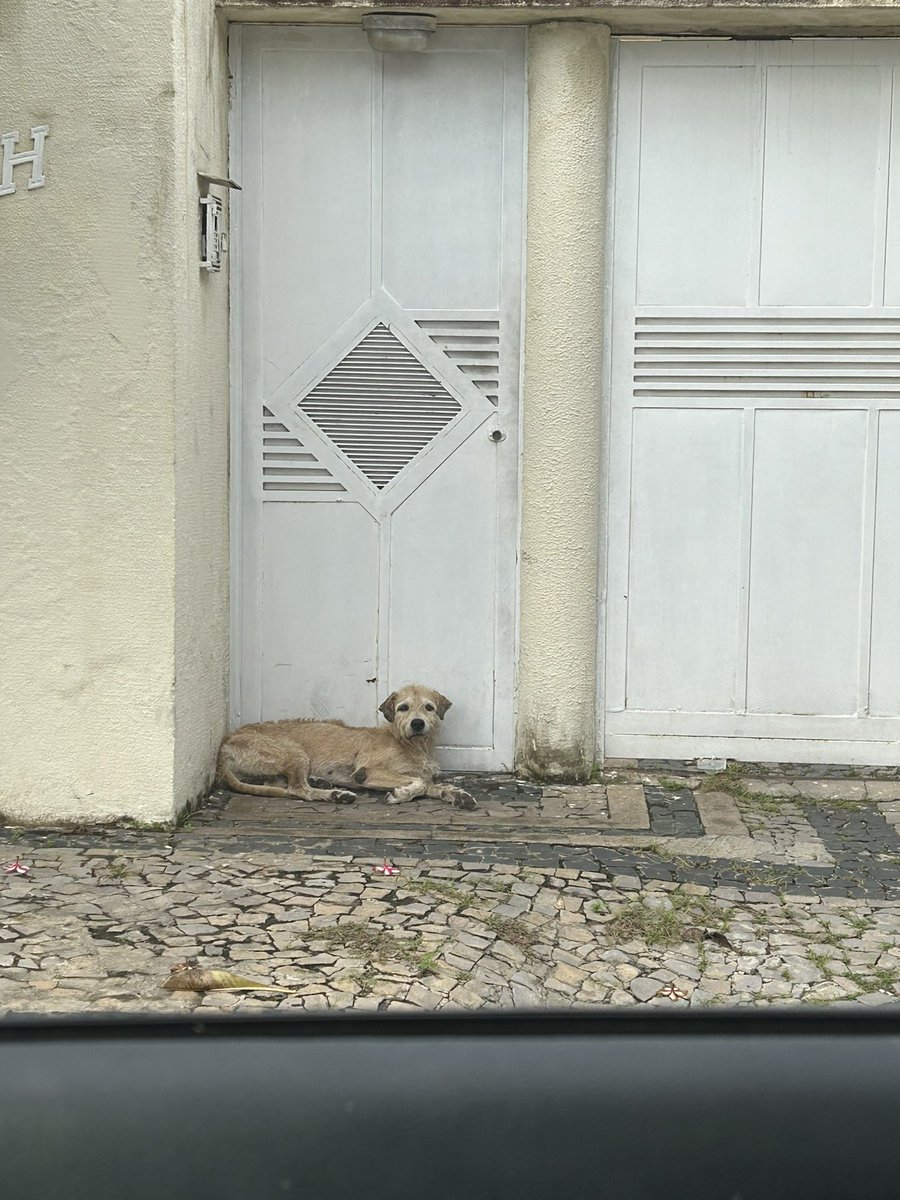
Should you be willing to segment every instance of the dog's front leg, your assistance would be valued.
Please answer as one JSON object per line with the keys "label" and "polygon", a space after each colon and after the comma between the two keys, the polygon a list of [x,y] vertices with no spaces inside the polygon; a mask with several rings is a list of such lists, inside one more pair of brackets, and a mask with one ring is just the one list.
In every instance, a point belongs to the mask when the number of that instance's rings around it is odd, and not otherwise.
{"label": "dog's front leg", "polygon": [[359,786],[371,790],[388,792],[388,804],[397,804],[415,799],[426,794],[428,789],[428,783],[422,777],[396,774],[392,772],[368,769],[363,779],[359,781]]}
{"label": "dog's front leg", "polygon": [[394,805],[406,802],[427,794],[427,784],[422,778],[415,778],[403,784],[394,787],[388,797],[388,805]]}
{"label": "dog's front leg", "polygon": [[452,804],[458,808],[471,811],[478,807],[477,802],[474,797],[464,790],[452,785],[443,785],[439,783],[431,783],[426,790],[425,795],[431,798],[439,799]]}

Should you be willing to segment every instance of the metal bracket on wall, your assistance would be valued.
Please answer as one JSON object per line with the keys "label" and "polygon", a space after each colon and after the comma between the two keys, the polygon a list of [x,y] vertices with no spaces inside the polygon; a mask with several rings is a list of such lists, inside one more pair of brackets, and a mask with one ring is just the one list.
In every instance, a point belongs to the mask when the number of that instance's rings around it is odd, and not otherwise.
{"label": "metal bracket on wall", "polygon": [[223,201],[217,197],[206,195],[200,197],[200,246],[201,268],[210,271],[217,271],[221,269],[223,255],[227,248],[226,238],[222,227]]}
{"label": "metal bracket on wall", "polygon": [[201,267],[208,271],[217,271],[221,269],[223,255],[227,250],[227,240],[224,228],[224,205],[221,199],[208,193],[211,184],[241,191],[240,185],[228,178],[215,176],[199,171],[197,177],[201,187],[200,204],[200,247]]}

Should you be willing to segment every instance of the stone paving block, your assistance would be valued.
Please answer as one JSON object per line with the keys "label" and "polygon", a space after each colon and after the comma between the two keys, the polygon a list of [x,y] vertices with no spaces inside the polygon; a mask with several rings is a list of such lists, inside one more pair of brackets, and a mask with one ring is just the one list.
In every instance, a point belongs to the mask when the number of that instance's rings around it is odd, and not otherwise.
{"label": "stone paving block", "polygon": [[617,829],[650,830],[650,818],[642,785],[632,785],[612,784],[607,787],[607,800],[610,826]]}
{"label": "stone paving block", "polygon": [[484,1006],[484,999],[481,993],[474,987],[470,985],[461,985],[451,990],[448,997],[448,1007],[457,1007],[465,1009],[478,1009]]}
{"label": "stone paving block", "polygon": [[[563,810],[574,810],[580,815],[594,818],[602,821],[608,819],[606,787],[594,784],[565,786],[553,790],[553,800],[562,800]],[[544,797],[548,796],[547,790]]]}
{"label": "stone paving block", "polygon": [[866,785],[863,781],[841,780],[820,780],[808,779],[797,785],[799,795],[815,800],[863,801],[867,793]]}
{"label": "stone paving block", "polygon": [[638,976],[629,982],[629,989],[634,996],[640,1001],[646,1002],[655,997],[658,992],[664,985],[664,981],[656,978],[643,976]]}
{"label": "stone paving block", "polygon": [[891,781],[866,781],[865,786],[866,795],[868,799],[878,802],[900,801],[900,779]]}
{"label": "stone paving block", "polygon": [[560,962],[555,968],[552,975],[571,987],[580,987],[585,981],[586,976],[583,968],[576,966],[572,966],[564,962]]}
{"label": "stone paving block", "polygon": [[612,882],[614,888],[623,891],[641,891],[641,883],[637,876],[623,876],[619,875],[613,877]]}
{"label": "stone paving block", "polygon": [[694,795],[702,824],[707,835],[737,835],[743,837],[749,836],[749,832],[741,816],[735,799],[726,793],[720,792],[698,792]]}
{"label": "stone paving block", "polygon": [[763,780],[746,778],[741,780],[744,790],[757,795],[789,799],[798,795],[798,791],[792,782],[785,780]]}
{"label": "stone paving block", "polygon": [[611,991],[606,1002],[615,1007],[625,1007],[632,1006],[638,1003],[637,998],[630,993],[619,989]]}

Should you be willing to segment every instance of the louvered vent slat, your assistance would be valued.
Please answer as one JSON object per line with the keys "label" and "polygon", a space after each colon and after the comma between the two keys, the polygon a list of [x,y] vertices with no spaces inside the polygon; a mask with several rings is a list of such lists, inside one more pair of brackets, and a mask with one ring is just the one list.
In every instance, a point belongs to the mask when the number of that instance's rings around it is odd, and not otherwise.
{"label": "louvered vent slat", "polygon": [[274,414],[263,406],[263,420],[262,487],[265,492],[345,492],[346,490],[318,460],[316,456],[283,424],[274,420]]}
{"label": "louvered vent slat", "polygon": [[375,326],[300,402],[300,408],[379,490],[392,481],[461,411],[461,405],[427,369],[384,325]]}
{"label": "louvered vent slat", "polygon": [[466,377],[494,404],[498,404],[499,384],[500,321],[482,320],[418,320],[417,325]]}
{"label": "louvered vent slat", "polygon": [[900,397],[900,320],[893,318],[844,318],[751,314],[739,317],[637,317],[635,328],[634,359],[634,394],[661,397],[690,393],[735,396],[767,394],[790,397],[872,395]]}

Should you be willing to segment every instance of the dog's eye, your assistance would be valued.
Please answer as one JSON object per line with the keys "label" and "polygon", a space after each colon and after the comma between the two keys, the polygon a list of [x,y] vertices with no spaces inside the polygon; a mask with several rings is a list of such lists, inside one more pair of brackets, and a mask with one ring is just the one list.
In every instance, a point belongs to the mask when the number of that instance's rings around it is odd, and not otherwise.
{"label": "dog's eye", "polygon": [[426,711],[431,712],[435,711],[434,705],[430,704],[426,704],[425,709],[426,707]]}
{"label": "dog's eye", "polygon": [[398,712],[403,712],[408,711],[410,705],[406,704],[400,704],[397,709]]}

